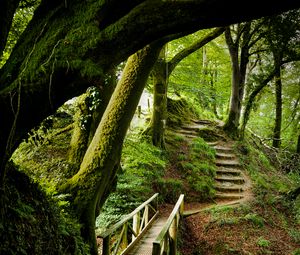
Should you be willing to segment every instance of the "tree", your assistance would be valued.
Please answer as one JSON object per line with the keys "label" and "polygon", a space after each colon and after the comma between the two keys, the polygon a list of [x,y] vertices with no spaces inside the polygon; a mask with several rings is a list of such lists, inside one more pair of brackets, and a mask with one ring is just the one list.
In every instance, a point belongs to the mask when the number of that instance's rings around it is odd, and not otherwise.
{"label": "tree", "polygon": [[[232,81],[230,102],[229,111],[228,117],[223,128],[228,132],[231,136],[236,137],[238,136],[238,130],[239,126],[243,100],[244,100],[244,94],[247,71],[247,68],[251,54],[250,51],[253,46],[259,41],[263,34],[258,32],[259,27],[262,25],[260,22],[246,22],[246,23],[234,25],[231,29],[228,26],[225,32],[226,41],[230,54],[231,59],[232,75]],[[235,39],[234,39],[232,34],[235,34]]]}
{"label": "tree", "polygon": [[223,28],[216,28],[211,32],[207,34],[193,43],[187,47],[178,52],[172,59],[167,61],[166,58],[165,47],[163,48],[157,61],[153,69],[153,75],[154,90],[154,98],[153,113],[151,121],[152,142],[156,146],[163,148],[165,147],[164,140],[164,132],[167,120],[167,99],[168,81],[170,76],[176,67],[182,60],[202,47],[223,33],[225,29]]}
{"label": "tree", "polygon": [[[90,85],[101,87],[101,77],[111,68],[148,43],[168,34],[175,34],[183,31],[189,33],[200,29],[226,25],[259,17],[263,15],[273,14],[293,8],[298,8],[299,4],[291,0],[278,4],[272,3],[272,8],[266,8],[267,4],[256,9],[257,2],[252,2],[247,10],[237,1],[226,2],[218,1],[190,1],[186,2],[156,1],[108,1],[84,2],[77,0],[67,2],[43,0],[40,4],[27,28],[20,38],[7,62],[0,72],[0,107],[1,111],[0,118],[2,123],[0,130],[0,163],[1,167],[0,178],[2,184],[5,176],[5,164],[16,147],[29,130],[55,111],[61,104],[72,97],[80,94]],[[6,24],[6,19],[1,19],[0,28]],[[232,11],[241,6],[238,14]]]}
{"label": "tree", "polygon": [[[266,50],[272,54],[272,67],[264,67],[265,70],[269,70],[266,75],[262,75],[257,85],[249,94],[246,103],[241,130],[241,136],[243,137],[246,125],[249,119],[251,109],[257,95],[274,79],[276,88],[275,92],[276,96],[276,115],[273,134],[274,140],[273,146],[278,147],[280,142],[280,136],[282,113],[282,93],[281,70],[283,66],[294,61],[299,61],[299,54],[297,50],[298,41],[297,34],[299,30],[298,23],[298,18],[299,16],[297,11],[292,11],[272,18],[268,18],[263,29],[266,31],[263,42],[265,46],[267,46]],[[269,60],[264,62],[269,64]]]}
{"label": "tree", "polygon": [[[243,3],[236,1],[224,2],[220,0],[214,1],[143,1],[139,0],[81,1],[77,0],[63,1],[42,0],[28,26],[19,39],[10,57],[0,72],[0,180],[1,196],[5,195],[4,184],[7,173],[7,163],[15,149],[31,128],[35,126],[52,113],[67,100],[82,93],[90,86],[97,86],[104,95],[105,87],[103,80],[108,72],[131,55],[125,68],[123,77],[116,87],[89,147],[76,174],[61,188],[61,192],[71,192],[71,204],[82,225],[82,235],[90,245],[92,254],[96,254],[94,227],[95,216],[103,204],[112,185],[116,179],[123,139],[148,75],[155,61],[159,51],[159,46],[151,47],[147,45],[170,35],[182,36],[200,29],[222,26],[259,17],[265,15],[278,13],[300,5],[292,0],[277,4],[270,1],[273,8],[264,5],[257,9],[258,1],[253,1],[246,11]],[[0,20],[0,29],[9,28],[10,24],[6,25],[6,18]],[[7,5],[11,0],[4,0]],[[241,9],[237,14],[236,8]],[[228,11],[224,12],[225,6]]]}
{"label": "tree", "polygon": [[93,249],[92,254],[97,254],[97,249],[95,241],[95,219],[116,179],[116,174],[119,168],[122,146],[128,127],[133,116],[146,83],[149,74],[156,60],[161,47],[159,44],[152,46],[147,46],[130,57],[127,62],[121,79],[118,83],[116,88],[102,118],[91,143],[86,152],[81,164],[80,169],[68,182],[62,189],[63,192],[67,192],[72,194],[72,203],[83,225],[83,235]]}

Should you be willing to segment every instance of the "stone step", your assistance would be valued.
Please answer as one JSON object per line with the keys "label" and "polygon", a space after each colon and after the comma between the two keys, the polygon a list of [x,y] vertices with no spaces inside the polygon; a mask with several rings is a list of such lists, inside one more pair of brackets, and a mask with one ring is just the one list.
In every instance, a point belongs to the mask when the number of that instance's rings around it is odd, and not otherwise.
{"label": "stone step", "polygon": [[218,183],[215,185],[215,189],[220,192],[225,193],[240,193],[244,191],[243,186],[241,185],[231,185],[233,184],[229,185],[220,183]]}
{"label": "stone step", "polygon": [[217,192],[215,196],[215,198],[220,199],[242,199],[244,196],[241,194],[231,193],[227,193]]}
{"label": "stone step", "polygon": [[217,159],[216,162],[216,166],[227,167],[235,168],[240,167],[240,165],[239,161],[235,160],[225,160]]}
{"label": "stone step", "polygon": [[217,152],[216,154],[216,158],[219,159],[236,159],[236,155],[232,153]]}
{"label": "stone step", "polygon": [[191,121],[197,124],[201,124],[206,125],[212,124],[213,122],[209,120],[198,120],[192,119]]}
{"label": "stone step", "polygon": [[181,126],[181,130],[189,131],[197,133],[199,130],[200,129],[198,125],[193,125],[189,126]]}
{"label": "stone step", "polygon": [[179,133],[185,135],[189,135],[198,137],[198,136],[197,132],[195,132],[188,130],[186,130],[182,129],[178,131]]}
{"label": "stone step", "polygon": [[233,153],[233,149],[230,147],[225,147],[220,145],[216,145],[215,147],[214,145],[215,150],[220,153]]}
{"label": "stone step", "polygon": [[218,169],[217,167],[216,173],[220,175],[229,175],[240,176],[242,172],[239,170],[232,168],[223,167],[219,167]]}
{"label": "stone step", "polygon": [[214,181],[225,182],[238,184],[242,184],[246,182],[245,181],[244,178],[236,176],[219,175],[217,175],[214,179],[216,180]]}
{"label": "stone step", "polygon": [[206,142],[209,146],[214,147],[218,145],[219,141],[215,141],[211,142]]}

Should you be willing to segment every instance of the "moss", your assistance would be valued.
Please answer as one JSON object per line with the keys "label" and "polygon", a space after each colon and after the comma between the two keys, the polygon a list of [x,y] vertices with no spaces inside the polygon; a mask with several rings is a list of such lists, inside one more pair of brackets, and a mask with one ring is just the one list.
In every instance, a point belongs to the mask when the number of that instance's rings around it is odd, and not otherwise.
{"label": "moss", "polygon": [[197,118],[197,115],[193,108],[188,102],[188,101],[183,98],[182,98],[178,100],[174,100],[168,97],[167,102],[167,108],[168,114],[167,125],[170,127],[174,127],[180,126],[184,123],[188,122],[193,118]]}
{"label": "moss", "polygon": [[16,170],[15,166],[11,165],[7,180],[6,187],[7,191],[5,196],[2,193],[0,198],[2,203],[0,219],[0,239],[1,243],[0,254],[88,254],[88,248],[81,238],[80,231],[80,226],[75,218],[69,214],[52,199],[43,192],[40,187],[24,174]]}
{"label": "moss", "polygon": [[[20,71],[20,77],[26,83],[30,81],[42,80],[49,81],[49,76],[55,69],[64,68],[68,70],[80,70],[82,76],[93,77],[103,75],[98,64],[93,61],[91,56],[87,57],[89,54],[89,50],[96,47],[100,39],[99,29],[95,21],[95,17],[101,4],[97,1],[93,3],[84,3],[80,1],[71,5],[66,9],[63,4],[51,10],[42,5],[37,10],[33,18],[25,32],[20,39],[11,56],[11,60],[4,69],[6,74],[11,74]],[[3,77],[10,77],[4,74]]]}

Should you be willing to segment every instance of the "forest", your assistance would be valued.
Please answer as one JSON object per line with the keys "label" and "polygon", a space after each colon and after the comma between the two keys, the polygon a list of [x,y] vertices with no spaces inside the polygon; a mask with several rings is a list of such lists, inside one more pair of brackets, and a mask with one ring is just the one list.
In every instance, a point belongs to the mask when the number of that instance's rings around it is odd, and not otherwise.
{"label": "forest", "polygon": [[[300,7],[300,2],[289,0],[282,2],[262,1],[180,0],[86,0],[1,0],[0,23],[0,254],[100,254],[99,239],[104,232],[154,194],[159,193],[157,202],[161,212],[169,212],[180,195],[184,193],[185,209],[179,234],[177,254],[273,254],[300,255]],[[233,176],[234,185],[228,193],[222,193],[219,173],[227,164],[225,160],[235,164],[231,176],[243,170],[244,179]],[[246,185],[238,188],[238,180]],[[240,206],[231,206],[238,200]]]}

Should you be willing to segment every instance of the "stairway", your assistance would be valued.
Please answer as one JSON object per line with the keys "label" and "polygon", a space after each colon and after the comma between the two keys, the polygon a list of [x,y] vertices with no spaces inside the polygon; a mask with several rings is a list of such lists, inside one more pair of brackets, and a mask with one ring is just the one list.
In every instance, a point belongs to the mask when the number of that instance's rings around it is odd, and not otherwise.
{"label": "stairway", "polygon": [[211,146],[216,149],[216,165],[217,167],[215,179],[215,188],[217,192],[215,197],[217,201],[228,200],[243,200],[249,198],[250,180],[243,171],[241,166],[235,154],[231,144],[227,142],[219,141],[218,142],[208,143]]}
{"label": "stairway", "polygon": [[[219,139],[216,141],[206,143],[216,150],[216,167],[217,167],[215,179],[215,185],[216,193],[214,203],[208,204],[199,203],[199,205],[193,205],[191,209],[186,210],[184,214],[186,217],[206,210],[218,206],[235,206],[253,199],[253,194],[251,190],[251,180],[243,170],[241,165],[232,147],[233,142],[227,139],[226,134],[215,134],[214,139]],[[189,141],[191,141],[199,136],[199,130],[204,129],[213,123],[209,121],[202,120],[200,121],[194,121],[191,123],[181,126],[182,127],[173,131],[184,136]],[[221,124],[216,126],[222,126]]]}

